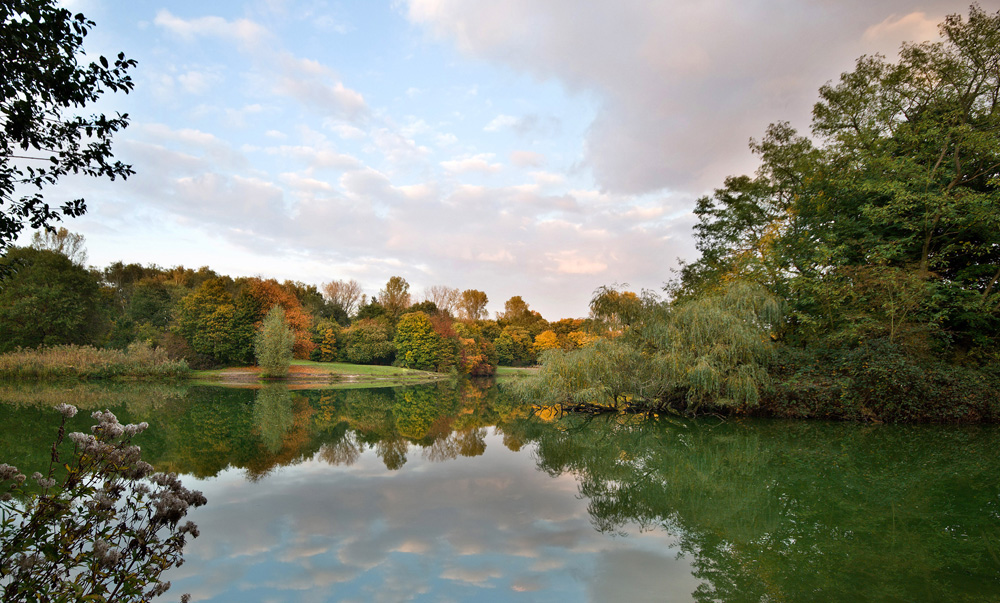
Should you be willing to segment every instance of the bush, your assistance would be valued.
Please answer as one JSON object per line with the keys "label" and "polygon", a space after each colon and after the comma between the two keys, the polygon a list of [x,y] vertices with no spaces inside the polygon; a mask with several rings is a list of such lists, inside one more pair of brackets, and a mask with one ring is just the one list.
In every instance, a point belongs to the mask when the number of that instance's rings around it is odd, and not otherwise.
{"label": "bush", "polygon": [[939,422],[993,420],[1000,418],[1000,383],[995,375],[985,371],[950,365],[932,358],[923,358],[906,354],[897,346],[887,340],[877,340],[860,347],[847,356],[846,371],[851,380],[846,396],[849,401],[865,409],[875,419],[888,422],[934,421]]}
{"label": "bush", "polygon": [[854,349],[829,349],[811,350],[783,347],[771,369],[776,386],[766,397],[759,410],[760,414],[783,417],[889,422],[963,422],[1000,420],[1000,375],[997,371],[950,365],[933,357],[910,354],[896,343],[881,338]]}
{"label": "bush", "polygon": [[[71,458],[63,465],[58,452],[65,438],[66,421],[77,413],[75,407],[63,404],[55,408],[63,414],[47,475],[35,474],[32,492],[17,468],[0,463],[0,585],[5,603],[36,601],[146,601],[166,591],[171,584],[159,582],[160,573],[183,562],[182,554],[187,536],[198,537],[198,529],[191,521],[178,525],[189,509],[206,503],[204,495],[184,488],[174,474],[153,473],[150,465],[140,460],[139,447],[132,444],[132,438],[148,427],[144,424],[122,426],[110,411],[94,412],[93,436],[73,432],[67,437],[75,444]],[[67,469],[61,483],[57,483],[56,472]]]}

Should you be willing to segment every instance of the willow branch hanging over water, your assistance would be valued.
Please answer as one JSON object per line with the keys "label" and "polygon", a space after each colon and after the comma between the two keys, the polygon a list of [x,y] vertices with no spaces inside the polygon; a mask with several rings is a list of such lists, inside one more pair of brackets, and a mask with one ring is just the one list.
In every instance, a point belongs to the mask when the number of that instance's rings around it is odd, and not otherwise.
{"label": "willow branch hanging over water", "polygon": [[670,306],[647,291],[640,295],[611,288],[599,288],[590,304],[594,316],[606,322],[610,335],[573,352],[549,351],[543,358],[539,375],[517,386],[524,399],[538,404],[560,404],[579,410],[623,410],[695,414],[712,408],[754,407],[770,383],[765,367],[772,354],[771,329],[780,319],[780,303],[762,287],[742,282],[732,282],[716,293]]}

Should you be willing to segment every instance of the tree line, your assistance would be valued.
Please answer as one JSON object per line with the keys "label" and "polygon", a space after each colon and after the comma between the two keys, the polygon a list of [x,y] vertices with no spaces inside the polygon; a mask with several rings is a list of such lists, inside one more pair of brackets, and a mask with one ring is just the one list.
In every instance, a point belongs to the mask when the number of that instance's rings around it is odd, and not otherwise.
{"label": "tree line", "polygon": [[85,267],[86,253],[83,237],[64,230],[37,232],[30,246],[9,248],[0,261],[6,275],[0,281],[0,353],[26,348],[72,344],[121,349],[140,341],[165,350],[172,359],[183,359],[196,368],[255,363],[255,342],[272,310],[278,309],[291,336],[294,358],[367,364],[394,364],[408,368],[478,375],[492,375],[497,365],[531,366],[545,349],[578,349],[596,337],[587,330],[594,321],[579,319],[546,320],[518,295],[510,298],[495,318],[487,318],[488,295],[481,290],[431,286],[417,302],[406,279],[393,275],[376,295],[368,297],[356,280],[333,280],[318,286],[295,281],[221,275],[207,267],[197,269],[116,262],[104,268]]}

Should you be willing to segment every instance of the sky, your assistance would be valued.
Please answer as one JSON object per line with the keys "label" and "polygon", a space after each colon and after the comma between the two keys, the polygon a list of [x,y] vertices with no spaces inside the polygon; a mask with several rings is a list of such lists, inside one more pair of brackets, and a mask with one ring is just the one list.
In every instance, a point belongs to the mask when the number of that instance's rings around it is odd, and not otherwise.
{"label": "sky", "polygon": [[393,275],[407,279],[416,302],[431,285],[486,291],[491,314],[517,294],[549,320],[586,316],[593,291],[604,284],[659,291],[682,260],[695,260],[693,204],[732,175],[752,173],[757,164],[747,145],[773,122],[785,120],[806,134],[819,87],[849,70],[863,53],[896,57],[901,42],[937,39],[937,25],[949,13],[967,13],[968,1],[836,0],[344,0],[160,1],[64,0],[63,4],[98,23],[85,42],[89,56],[125,54],[138,61],[132,94],[105,95],[95,109],[129,113],[131,126],[115,138],[115,157],[132,164],[137,174],[126,181],[68,180],[49,199],[87,198],[89,213],[64,225],[86,238],[90,264],[101,267],[115,261],[197,268],[206,265],[222,274],[295,280],[318,285],[336,279],[355,279],[373,296]]}

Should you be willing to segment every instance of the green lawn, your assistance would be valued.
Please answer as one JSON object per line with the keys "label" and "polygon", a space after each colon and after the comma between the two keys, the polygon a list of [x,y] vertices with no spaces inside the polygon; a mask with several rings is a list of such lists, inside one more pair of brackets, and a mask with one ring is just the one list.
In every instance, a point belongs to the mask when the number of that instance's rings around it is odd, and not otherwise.
{"label": "green lawn", "polygon": [[[406,385],[448,378],[446,374],[389,366],[361,365],[345,363],[330,363],[305,360],[293,360],[287,383],[301,385],[307,383],[318,388],[328,388]],[[231,367],[220,369],[193,371],[191,375],[193,384],[251,385],[260,382],[256,367]]]}

